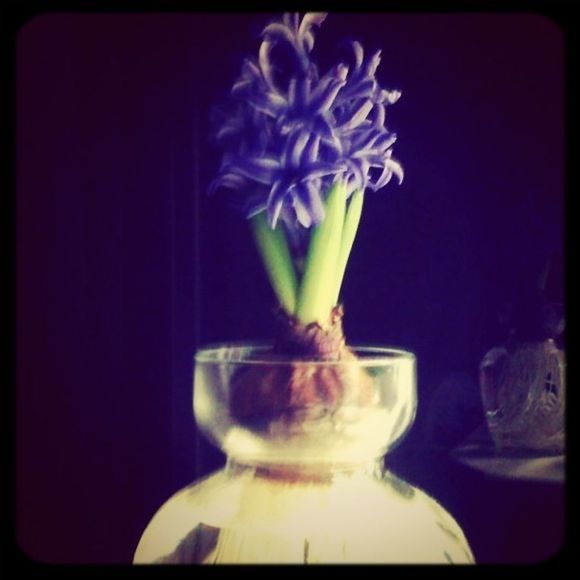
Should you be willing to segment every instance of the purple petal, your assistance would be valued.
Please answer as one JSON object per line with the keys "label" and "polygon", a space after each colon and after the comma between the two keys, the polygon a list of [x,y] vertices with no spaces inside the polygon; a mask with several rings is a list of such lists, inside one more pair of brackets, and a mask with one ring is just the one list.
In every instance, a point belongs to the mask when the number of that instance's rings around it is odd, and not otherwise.
{"label": "purple petal", "polygon": [[377,191],[388,184],[392,177],[393,173],[385,166],[385,167],[381,175],[377,180],[372,188],[375,191]]}
{"label": "purple petal", "polygon": [[284,40],[290,44],[295,45],[296,39],[294,32],[286,25],[282,23],[276,22],[272,22],[265,27],[262,32],[262,36],[265,37],[276,40]]}
{"label": "purple petal", "polygon": [[340,63],[336,66],[335,75],[339,80],[345,81],[347,78],[347,76],[350,68],[342,63]]}
{"label": "purple petal", "polygon": [[375,168],[383,169],[385,164],[385,153],[377,153],[373,150],[369,150],[367,155],[364,156],[365,161],[369,164],[370,167]]}
{"label": "purple petal", "polygon": [[383,133],[383,134],[376,135],[367,142],[364,146],[358,143],[353,143],[353,148],[354,152],[351,155],[352,158],[367,158],[375,156],[379,161],[382,167],[382,160],[384,159],[386,150],[396,141],[396,134]]}
{"label": "purple petal", "polygon": [[340,91],[345,84],[345,81],[330,79],[328,83],[320,84],[314,92],[313,90],[310,106],[310,111],[314,114],[318,114],[323,111],[328,111],[331,107]]}
{"label": "purple petal", "polygon": [[394,159],[389,158],[386,162],[392,172],[397,178],[400,185],[403,181],[404,177],[404,171],[402,167],[398,161]]}
{"label": "purple petal", "polygon": [[260,69],[258,64],[251,59],[246,58],[242,66],[242,76],[250,80],[257,80],[261,78],[261,74]]}
{"label": "purple petal", "polygon": [[264,79],[271,87],[275,87],[273,79],[272,68],[270,61],[270,54],[272,46],[271,42],[267,40],[262,42],[259,51],[259,65],[262,75]]}
{"label": "purple petal", "polygon": [[292,77],[289,82],[288,85],[287,97],[287,101],[290,107],[295,108],[296,98],[296,78]]}
{"label": "purple petal", "polygon": [[311,52],[313,48],[314,44],[314,36],[312,32],[308,31],[303,35],[301,39],[303,48],[306,53]]}
{"label": "purple petal", "polygon": [[245,212],[247,218],[249,219],[253,217],[262,212],[267,210],[267,206],[265,202],[256,200],[253,200],[253,202],[248,202]]}
{"label": "purple petal", "polygon": [[320,12],[311,12],[305,14],[298,30],[298,37],[301,38],[314,26],[320,27],[326,18],[328,13]]}
{"label": "purple petal", "polygon": [[383,104],[379,103],[375,103],[373,110],[373,123],[375,127],[379,128],[384,126],[385,122],[385,108]]}
{"label": "purple petal", "polygon": [[385,101],[389,104],[393,104],[402,96],[402,92],[397,90],[389,91],[382,89],[380,95],[380,102],[385,102]]}
{"label": "purple petal", "polygon": [[374,104],[371,100],[367,99],[360,105],[352,111],[348,117],[342,122],[341,127],[342,130],[348,130],[356,127],[364,121],[371,110]]}
{"label": "purple petal", "polygon": [[307,203],[301,198],[300,193],[302,190],[306,191],[306,187],[300,187],[295,188],[293,197],[292,198],[293,202],[293,207],[299,224],[308,229],[312,224],[312,220]]}
{"label": "purple petal", "polygon": [[238,134],[242,129],[241,125],[235,119],[230,122],[225,122],[217,131],[215,135],[216,140],[220,141],[226,139],[230,136]]}
{"label": "purple petal", "polygon": [[287,26],[295,31],[297,31],[299,27],[300,17],[298,11],[293,13],[285,13],[283,17],[283,21]]}
{"label": "purple petal", "polygon": [[301,225],[307,228],[311,226],[320,223],[324,218],[325,212],[323,203],[319,191],[311,183],[307,182],[302,184],[298,184],[292,191],[293,204],[296,211],[296,215],[298,220]]}
{"label": "purple petal", "polygon": [[258,182],[267,185],[271,184],[277,172],[280,168],[280,164],[278,160],[266,158],[238,157],[232,159],[227,165],[227,170]]}
{"label": "purple petal", "polygon": [[329,137],[321,136],[321,144],[323,144],[325,153],[324,158],[337,159],[342,157],[344,152],[343,144],[338,136],[333,133]]}
{"label": "purple petal", "polygon": [[265,98],[272,107],[275,108],[281,109],[287,106],[287,101],[282,94],[276,91],[267,91],[264,95]]}
{"label": "purple petal", "polygon": [[210,184],[208,189],[210,193],[214,193],[218,189],[222,187],[225,188],[238,190],[242,188],[247,184],[247,180],[243,177],[239,175],[232,173],[225,173],[227,174],[218,175]]}
{"label": "purple petal", "polygon": [[312,29],[313,26],[320,26],[326,18],[327,14],[325,13],[313,13],[315,12],[305,14],[298,29],[298,38],[305,52],[308,53],[312,50],[314,43],[314,35]]}
{"label": "purple petal", "polygon": [[300,254],[303,253],[301,249],[304,242],[302,235],[303,231],[297,223],[296,214],[291,202],[289,208],[287,203],[284,204],[280,213],[279,220],[287,235],[287,238],[292,250]]}
{"label": "purple petal", "polygon": [[371,148],[375,143],[378,137],[377,131],[373,129],[363,129],[359,128],[352,132],[351,143],[351,147],[348,151],[352,151],[353,156],[357,156],[359,153],[364,155],[364,150]]}
{"label": "purple petal", "polygon": [[360,42],[356,41],[352,41],[351,45],[353,49],[355,60],[355,66],[358,70],[362,65],[364,57],[364,50]]}
{"label": "purple petal", "polygon": [[302,181],[312,180],[318,178],[330,175],[337,175],[345,172],[347,168],[345,163],[327,163],[319,162],[310,165],[301,180]]}
{"label": "purple petal", "polygon": [[347,83],[340,95],[340,102],[343,103],[350,100],[360,98],[367,98],[371,96],[375,90],[376,84],[376,80],[364,78],[360,80],[351,81]]}
{"label": "purple petal", "polygon": [[305,110],[308,105],[310,99],[310,95],[311,79],[307,78],[303,78],[298,80],[296,87],[296,103],[297,107],[301,110]]}
{"label": "purple petal", "polygon": [[277,118],[286,106],[286,102],[284,98],[276,92],[270,91],[264,91],[258,92],[256,91],[247,96],[247,103],[256,110],[270,117]]}
{"label": "purple petal", "polygon": [[319,135],[323,138],[330,139],[335,139],[335,134],[332,125],[332,121],[324,114],[320,114],[316,116],[313,125],[313,129],[315,133]]}
{"label": "purple petal", "polygon": [[272,186],[267,201],[268,222],[273,230],[275,228],[283,205],[284,199],[288,192],[288,188],[286,183],[282,181],[276,181]]}
{"label": "purple petal", "polygon": [[387,149],[393,145],[397,139],[397,133],[390,133],[384,132],[379,135],[373,146],[374,148],[383,150],[383,151]]}
{"label": "purple petal", "polygon": [[364,190],[366,186],[367,179],[366,172],[363,168],[362,163],[358,163],[349,159],[347,162],[349,172],[354,176],[357,185],[357,189]]}
{"label": "purple petal", "polygon": [[311,164],[317,161],[319,156],[320,136],[312,134],[305,148],[301,159],[301,163],[306,164]]}
{"label": "purple petal", "polygon": [[285,138],[296,129],[296,127],[303,125],[298,118],[289,118],[282,116],[276,121],[276,129],[281,142],[283,143],[284,139]]}
{"label": "purple petal", "polygon": [[371,58],[367,64],[365,72],[365,76],[374,77],[374,76],[379,65],[381,60],[381,50],[378,50]]}
{"label": "purple petal", "polygon": [[360,168],[363,175],[364,175],[365,183],[368,181],[368,173],[370,168],[370,164],[365,158],[359,160]]}
{"label": "purple petal", "polygon": [[382,172],[380,176],[372,186],[375,192],[376,191],[387,185],[391,178],[393,174],[397,176],[400,185],[402,183],[404,175],[403,170],[401,166],[397,161],[387,157],[384,161],[384,167]]}
{"label": "purple petal", "polygon": [[294,168],[298,169],[300,166],[300,161],[309,138],[309,133],[303,129],[294,132],[288,139],[285,151],[285,160],[287,164]]}
{"label": "purple petal", "polygon": [[231,92],[232,95],[238,95],[242,94],[248,90],[252,85],[252,81],[249,79],[243,77],[236,81],[232,87]]}

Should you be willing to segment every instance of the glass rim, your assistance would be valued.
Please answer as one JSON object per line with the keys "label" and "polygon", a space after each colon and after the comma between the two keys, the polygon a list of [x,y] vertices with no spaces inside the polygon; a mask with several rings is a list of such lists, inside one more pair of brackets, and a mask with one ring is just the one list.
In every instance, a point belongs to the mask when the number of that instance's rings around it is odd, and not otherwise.
{"label": "glass rim", "polygon": [[[195,363],[250,365],[268,364],[273,365],[304,364],[322,366],[350,365],[363,366],[386,366],[403,360],[416,362],[416,355],[412,352],[396,347],[386,345],[364,344],[357,344],[347,345],[349,349],[359,356],[359,358],[334,360],[310,359],[295,359],[290,356],[263,352],[272,348],[272,343],[262,342],[233,341],[226,343],[217,343],[205,345],[197,349],[194,358]],[[231,358],[223,358],[224,350],[236,355]],[[249,351],[254,355],[250,357],[246,357]]]}

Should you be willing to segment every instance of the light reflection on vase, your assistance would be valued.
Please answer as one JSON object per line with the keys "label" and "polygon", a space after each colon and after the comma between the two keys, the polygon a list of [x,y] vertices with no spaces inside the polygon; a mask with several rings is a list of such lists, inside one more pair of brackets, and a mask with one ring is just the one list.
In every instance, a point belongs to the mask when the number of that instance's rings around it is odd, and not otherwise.
{"label": "light reflection on vase", "polygon": [[[435,500],[383,468],[382,457],[408,431],[416,412],[416,371],[414,355],[405,351],[375,347],[354,348],[357,358],[335,362],[290,360],[270,355],[267,348],[253,345],[216,347],[200,350],[196,357],[194,407],[197,423],[204,433],[228,455],[226,467],[176,493],[158,510],[143,534],[134,556],[134,563],[472,563],[472,553],[459,525]],[[352,385],[358,385],[354,391],[344,390],[332,406],[321,405],[321,400],[298,407],[288,400],[273,413],[242,416],[232,405],[241,399],[233,394],[234,386],[245,384],[238,378],[252,376],[254,380],[268,372],[285,376],[308,375],[315,382],[329,373]],[[360,396],[364,383],[365,397]]]}

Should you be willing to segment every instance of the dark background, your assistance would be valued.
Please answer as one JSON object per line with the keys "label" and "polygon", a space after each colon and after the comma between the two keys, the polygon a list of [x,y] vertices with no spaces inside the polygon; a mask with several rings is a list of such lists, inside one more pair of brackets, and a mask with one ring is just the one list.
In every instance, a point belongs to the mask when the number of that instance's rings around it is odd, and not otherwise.
{"label": "dark background", "polygon": [[[168,495],[220,464],[222,457],[196,436],[191,407],[193,356],[197,347],[210,342],[269,338],[274,299],[243,219],[229,211],[226,194],[208,198],[205,191],[219,161],[208,140],[210,106],[230,88],[245,54],[257,51],[259,32],[270,16],[259,14],[48,14],[29,21],[18,33],[16,51],[17,148],[16,152],[17,442],[17,545],[34,560],[61,563],[129,563],[144,526]],[[384,49],[378,75],[385,87],[403,89],[403,98],[387,111],[388,127],[399,135],[393,154],[405,167],[406,182],[369,195],[344,286],[345,326],[349,342],[390,344],[415,351],[419,366],[419,411],[415,427],[394,456],[399,472],[433,491],[459,520],[481,561],[498,557],[489,546],[497,530],[477,527],[464,502],[454,503],[454,481],[418,470],[418,449],[431,442],[425,434],[437,392],[454,392],[450,405],[468,410],[455,436],[465,435],[478,422],[477,366],[485,351],[503,339],[496,319],[501,305],[550,252],[562,260],[564,240],[564,35],[554,22],[534,14],[331,14],[317,36],[317,47],[330,56],[342,37],[358,38],[367,50]],[[563,287],[560,270],[555,281],[556,295]]]}

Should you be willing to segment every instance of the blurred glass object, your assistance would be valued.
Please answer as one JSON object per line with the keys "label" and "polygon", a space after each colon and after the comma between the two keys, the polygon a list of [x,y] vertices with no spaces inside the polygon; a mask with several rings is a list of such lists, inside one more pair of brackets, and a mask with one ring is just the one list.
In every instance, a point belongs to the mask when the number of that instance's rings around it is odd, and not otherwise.
{"label": "blurred glass object", "polygon": [[537,342],[523,342],[507,347],[495,347],[484,356],[480,366],[480,378],[481,392],[487,424],[496,448],[500,450],[515,449],[562,454],[565,449],[565,355],[552,338]]}

